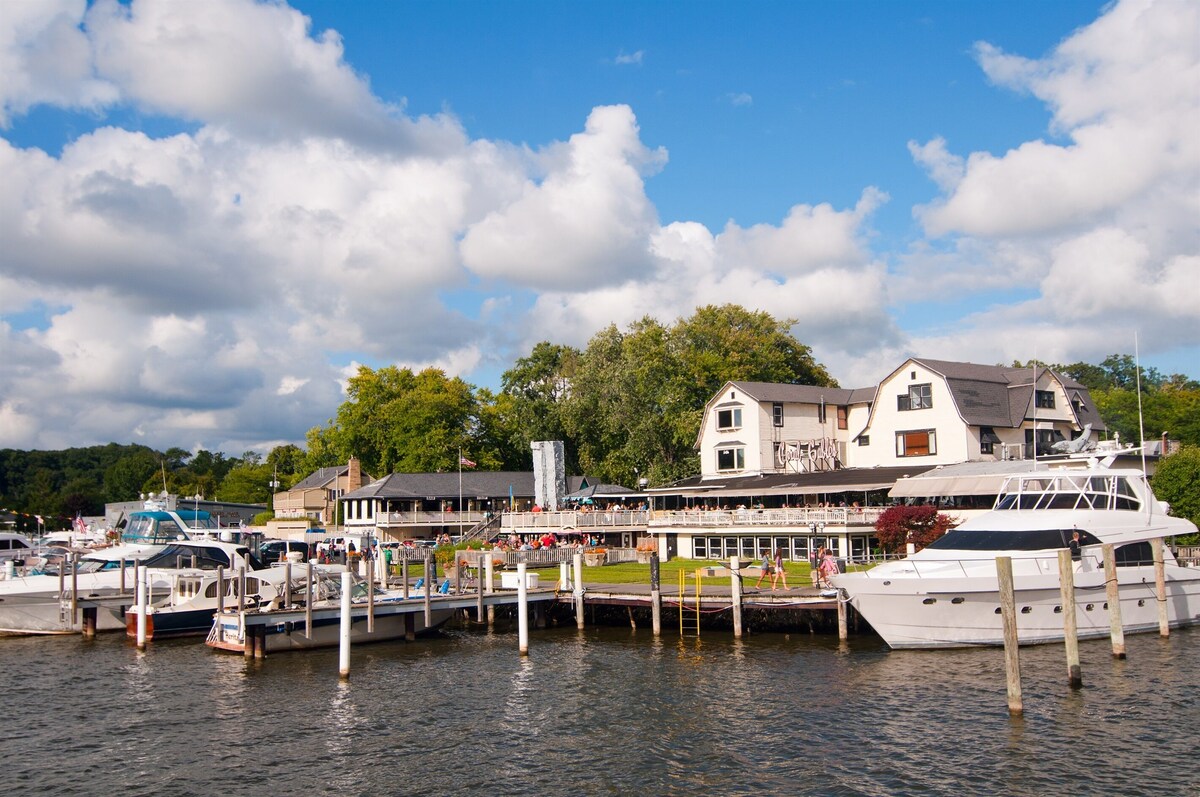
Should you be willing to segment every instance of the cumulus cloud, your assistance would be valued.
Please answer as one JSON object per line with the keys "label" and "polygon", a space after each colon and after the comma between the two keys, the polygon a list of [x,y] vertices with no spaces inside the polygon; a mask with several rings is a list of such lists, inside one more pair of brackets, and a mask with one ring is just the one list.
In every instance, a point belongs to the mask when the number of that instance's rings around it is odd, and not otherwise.
{"label": "cumulus cloud", "polygon": [[634,65],[639,66],[643,64],[644,50],[638,50],[632,53],[619,53],[616,57],[613,62],[618,65]]}
{"label": "cumulus cloud", "polygon": [[[1035,333],[1042,358],[1082,359],[1130,349],[1135,330],[1149,350],[1200,344],[1200,309],[1179,274],[1195,264],[1200,242],[1200,138],[1200,37],[1200,6],[1175,0],[1128,0],[1115,5],[1093,23],[1073,33],[1042,59],[1009,54],[983,41],[974,50],[981,68],[997,86],[1035,96],[1052,111],[1051,128],[1062,141],[1023,141],[999,156],[985,151],[955,156],[942,138],[908,145],[915,161],[925,168],[943,195],[914,211],[930,238],[902,258],[892,289],[897,299],[944,295],[960,300],[1004,287],[1015,300],[966,315],[953,333],[931,329],[911,342],[930,356],[1026,359]],[[1193,301],[1179,301],[1180,290]]]}

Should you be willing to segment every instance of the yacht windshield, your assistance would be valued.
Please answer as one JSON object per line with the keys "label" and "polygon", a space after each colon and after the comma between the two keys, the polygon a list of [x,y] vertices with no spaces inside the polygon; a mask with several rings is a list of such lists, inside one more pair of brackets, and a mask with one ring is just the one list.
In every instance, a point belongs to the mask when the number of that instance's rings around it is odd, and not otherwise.
{"label": "yacht windshield", "polygon": [[[1021,551],[1050,550],[1067,547],[1074,529],[1044,529],[1021,531],[1006,531],[966,529],[959,529],[949,532],[926,547],[930,549],[948,550],[991,551],[1017,550]],[[1100,540],[1088,532],[1080,530],[1082,545],[1091,545],[1100,544]]]}

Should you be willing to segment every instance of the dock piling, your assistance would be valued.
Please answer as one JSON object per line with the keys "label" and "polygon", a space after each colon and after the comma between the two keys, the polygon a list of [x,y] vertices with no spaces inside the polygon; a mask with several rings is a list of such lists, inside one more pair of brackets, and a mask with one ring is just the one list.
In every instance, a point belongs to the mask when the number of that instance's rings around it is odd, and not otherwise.
{"label": "dock piling", "polygon": [[[732,617],[734,639],[740,639],[743,635],[742,588],[742,582],[740,570],[740,559],[738,555],[732,555],[730,559],[731,583]],[[683,612],[682,605],[683,597],[681,588],[680,601],[680,611]]]}
{"label": "dock piling", "polygon": [[423,597],[424,607],[424,615],[425,627],[428,628],[432,626],[432,612],[431,608],[432,582],[436,577],[435,573],[432,568],[432,556],[427,550],[424,555],[424,581],[423,585],[424,591]]}
{"label": "dock piling", "polygon": [[401,564],[402,597],[406,601],[409,597],[409,559],[403,558]]}
{"label": "dock piling", "polygon": [[1165,587],[1165,568],[1163,548],[1163,538],[1153,538],[1151,542],[1155,572],[1155,586],[1158,611],[1159,632],[1160,636],[1165,638],[1169,636],[1169,621]]}
{"label": "dock piling", "polygon": [[584,594],[582,577],[583,557],[582,553],[576,552],[573,557],[574,592],[577,629],[584,629]]}
{"label": "dock piling", "polygon": [[1018,635],[1013,576],[1011,557],[996,557],[996,563],[1002,619],[1008,707],[1010,715],[1017,716],[1023,714],[1018,646]]}
{"label": "dock piling", "polygon": [[1126,658],[1119,594],[1119,587],[1115,564],[1114,549],[1113,544],[1104,544],[1102,548],[1107,599],[1110,623],[1110,632],[1112,643],[1112,654],[1114,658],[1121,659]]}
{"label": "dock piling", "polygon": [[135,577],[137,581],[137,598],[138,612],[136,630],[136,649],[143,652],[146,648],[147,622],[147,582],[148,576],[146,567],[140,564],[135,566]]}
{"label": "dock piling", "polygon": [[558,590],[564,592],[569,589],[569,573],[568,575],[569,566],[566,561],[559,562],[559,575]]}
{"label": "dock piling", "polygon": [[528,633],[529,629],[528,606],[528,597],[526,575],[527,566],[525,562],[520,562],[517,567],[518,579],[518,623],[519,653],[523,656],[528,655]]}
{"label": "dock piling", "polygon": [[350,646],[351,624],[351,598],[353,574],[349,570],[342,572],[342,589],[340,611],[339,656],[339,676],[341,680],[348,680],[350,675]]}
{"label": "dock piling", "polygon": [[[484,576],[485,590],[488,595],[494,593],[494,561],[491,554],[489,553],[485,555],[485,564]],[[495,617],[495,607],[490,605],[487,608],[487,620],[489,629],[494,625]]]}
{"label": "dock piling", "polygon": [[662,605],[660,575],[661,577],[659,554],[655,552],[650,555],[650,578],[652,625],[652,634],[657,637],[661,635],[661,615]]}
{"label": "dock piling", "polygon": [[313,566],[310,562],[305,565],[306,574],[305,595],[305,635],[308,640],[312,638],[314,586],[313,577]]}
{"label": "dock piling", "polygon": [[[217,617],[223,615],[225,606],[224,602],[226,586],[224,575],[224,565],[218,565],[217,570]],[[218,641],[224,641],[224,628],[222,623],[217,623]]]}
{"label": "dock piling", "polygon": [[1081,668],[1078,641],[1076,608],[1074,588],[1074,567],[1070,550],[1065,548],[1058,551],[1058,562],[1060,582],[1060,597],[1063,614],[1065,650],[1067,662],[1069,686],[1074,689],[1082,687]]}
{"label": "dock piling", "polygon": [[847,605],[847,601],[843,599],[843,594],[842,590],[838,590],[837,600],[837,613],[838,635],[839,641],[846,641],[848,638]]}

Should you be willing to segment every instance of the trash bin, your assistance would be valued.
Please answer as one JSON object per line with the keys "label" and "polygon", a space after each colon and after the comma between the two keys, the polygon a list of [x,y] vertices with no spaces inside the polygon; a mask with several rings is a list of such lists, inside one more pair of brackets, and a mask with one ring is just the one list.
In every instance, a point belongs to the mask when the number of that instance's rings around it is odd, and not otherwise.
{"label": "trash bin", "polygon": [[836,562],[839,573],[843,573],[847,572],[846,567],[846,560],[843,558],[837,558]]}

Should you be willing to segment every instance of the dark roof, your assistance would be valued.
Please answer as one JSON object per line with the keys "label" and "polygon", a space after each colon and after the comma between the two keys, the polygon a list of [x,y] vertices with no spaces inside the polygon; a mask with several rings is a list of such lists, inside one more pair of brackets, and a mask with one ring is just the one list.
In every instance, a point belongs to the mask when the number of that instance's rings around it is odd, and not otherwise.
{"label": "dark roof", "polygon": [[822,399],[829,404],[842,405],[853,403],[852,399],[855,392],[867,391],[869,395],[859,401],[869,401],[874,395],[874,388],[866,388],[856,391],[840,388],[811,385],[800,385],[794,384],[733,381],[731,385],[760,401],[818,404]]}
{"label": "dark roof", "polygon": [[326,486],[340,476],[347,472],[349,466],[343,465],[320,468],[315,471],[292,487],[293,490],[318,488]]}
{"label": "dark roof", "polygon": [[918,465],[866,468],[848,468],[822,472],[804,473],[781,473],[746,476],[710,477],[695,476],[649,491],[657,494],[681,492],[690,494],[712,492],[727,495],[784,494],[790,492],[794,495],[890,488],[899,479],[927,471],[929,465]]}
{"label": "dark roof", "polygon": [[[344,495],[343,499],[378,497],[390,498],[441,499],[457,498],[460,493],[459,472],[445,473],[393,473]],[[535,495],[533,472],[483,471],[464,471],[461,475],[461,496],[473,498],[508,498],[511,492],[514,497],[531,498]],[[578,476],[567,476],[567,493],[579,490],[585,482],[596,483],[597,479]]]}
{"label": "dark roof", "polygon": [[[971,425],[1015,428],[1022,424],[1034,390],[1034,369],[918,358],[912,358],[913,361],[943,376],[964,421]],[[1082,401],[1084,411],[1077,413],[1080,426],[1090,422],[1098,432],[1106,428],[1096,412],[1088,389],[1075,380],[1054,370],[1038,366],[1036,377],[1049,374],[1059,381],[1070,399],[1078,394]]]}

